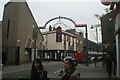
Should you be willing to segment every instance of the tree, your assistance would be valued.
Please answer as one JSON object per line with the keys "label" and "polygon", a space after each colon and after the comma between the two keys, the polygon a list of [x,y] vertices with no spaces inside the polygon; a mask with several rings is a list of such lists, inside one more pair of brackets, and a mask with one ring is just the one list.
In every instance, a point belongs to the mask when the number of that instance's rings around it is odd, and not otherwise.
{"label": "tree", "polygon": [[106,13],[105,14],[104,13],[100,15],[99,14],[95,14],[95,17],[100,20],[101,18],[102,17],[106,14],[107,14],[111,11],[110,10],[109,8],[106,8],[104,9]]}

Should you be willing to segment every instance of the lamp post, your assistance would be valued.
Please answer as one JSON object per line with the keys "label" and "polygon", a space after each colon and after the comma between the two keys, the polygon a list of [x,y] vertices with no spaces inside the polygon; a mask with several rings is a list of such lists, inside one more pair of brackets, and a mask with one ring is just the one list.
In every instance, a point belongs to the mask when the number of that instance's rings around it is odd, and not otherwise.
{"label": "lamp post", "polygon": [[34,26],[33,29],[33,34],[34,46],[34,60],[36,57],[36,42],[37,36],[38,32],[37,34],[37,30]]}
{"label": "lamp post", "polygon": [[86,55],[86,66],[89,66],[89,60],[88,49],[89,49],[88,46],[88,33],[87,28],[87,24],[78,24],[74,27],[85,27],[86,33],[85,32],[86,41],[85,39],[86,51],[85,49]]}
{"label": "lamp post", "polygon": [[86,37],[86,66],[89,66],[89,61],[88,48],[88,36],[87,25],[85,26],[86,30],[86,35],[85,33]]}

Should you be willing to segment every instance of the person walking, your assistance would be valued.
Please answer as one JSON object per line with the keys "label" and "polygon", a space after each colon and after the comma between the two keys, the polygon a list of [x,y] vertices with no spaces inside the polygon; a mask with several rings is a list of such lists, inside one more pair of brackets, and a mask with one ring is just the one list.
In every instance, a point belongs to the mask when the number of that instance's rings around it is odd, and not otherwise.
{"label": "person walking", "polygon": [[106,61],[106,67],[108,75],[108,78],[111,79],[112,69],[112,59],[110,55],[108,53]]}
{"label": "person walking", "polygon": [[98,60],[97,56],[95,57],[94,58],[95,67],[97,67],[97,62]]}
{"label": "person walking", "polygon": [[64,70],[61,70],[59,74],[59,75],[62,79],[63,80],[79,80],[80,78],[80,73],[77,72],[74,62],[71,58],[66,58],[64,61]]}
{"label": "person walking", "polygon": [[105,55],[103,55],[102,58],[102,62],[103,68],[105,66],[106,62]]}
{"label": "person walking", "polygon": [[31,80],[49,80],[49,78],[47,76],[48,72],[46,70],[45,71],[40,59],[38,58],[34,60],[32,64],[31,71]]}

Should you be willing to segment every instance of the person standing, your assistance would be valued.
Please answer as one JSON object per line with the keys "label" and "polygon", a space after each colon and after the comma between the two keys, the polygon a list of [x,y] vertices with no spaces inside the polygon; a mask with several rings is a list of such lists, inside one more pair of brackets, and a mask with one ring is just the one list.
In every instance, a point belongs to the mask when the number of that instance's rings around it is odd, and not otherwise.
{"label": "person standing", "polygon": [[64,54],[62,57],[62,60],[64,60]]}
{"label": "person standing", "polygon": [[47,61],[49,62],[50,58],[49,54],[47,57]]}
{"label": "person standing", "polygon": [[74,62],[71,58],[66,58],[64,61],[64,70],[61,70],[59,74],[59,75],[62,79],[63,80],[79,80],[80,78],[80,73],[77,72]]}
{"label": "person standing", "polygon": [[32,64],[31,73],[31,80],[49,80],[49,78],[47,76],[48,72],[45,70],[44,69],[40,59],[38,58],[34,60]]}
{"label": "person standing", "polygon": [[116,57],[113,61],[114,65],[113,66],[114,71],[114,75],[116,75],[116,66],[117,68]]}
{"label": "person standing", "polygon": [[108,75],[108,78],[111,79],[112,69],[112,59],[110,55],[108,53],[106,61],[106,67]]}
{"label": "person standing", "polygon": [[97,62],[98,60],[97,56],[95,57],[94,58],[95,67],[97,67]]}

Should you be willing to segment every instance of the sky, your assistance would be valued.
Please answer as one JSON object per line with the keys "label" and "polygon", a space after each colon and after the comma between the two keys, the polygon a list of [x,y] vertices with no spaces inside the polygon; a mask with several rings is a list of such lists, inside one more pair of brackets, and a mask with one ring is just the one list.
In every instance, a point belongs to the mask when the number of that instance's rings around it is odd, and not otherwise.
{"label": "sky", "polygon": [[[88,39],[93,41],[96,42],[96,31],[94,27],[94,29],[90,29],[91,25],[95,25],[100,24],[100,20],[94,16],[96,15],[94,14],[98,14],[100,15],[105,14],[105,10],[104,9],[109,7],[110,6],[106,6],[100,3],[101,0],[26,0],[35,19],[39,27],[40,26],[44,26],[46,22],[53,18],[61,16],[62,17],[66,17],[72,19],[75,23],[80,24],[87,24],[88,32]],[[47,25],[46,30],[41,30],[43,33],[43,31],[47,31],[49,25],[53,25],[57,23],[61,23],[60,22],[67,25],[68,26],[70,27],[64,27],[66,26],[62,25],[65,30],[65,28],[68,29],[74,29],[74,27],[78,32],[83,31],[81,32],[85,33],[85,28],[75,28],[73,24],[71,21],[67,20],[62,20],[64,19],[60,20],[56,19],[57,20],[52,21]],[[6,3],[11,0],[0,0],[0,21],[2,21],[3,10],[4,8],[5,3]],[[98,42],[101,42],[101,37],[100,26],[98,29]]]}

